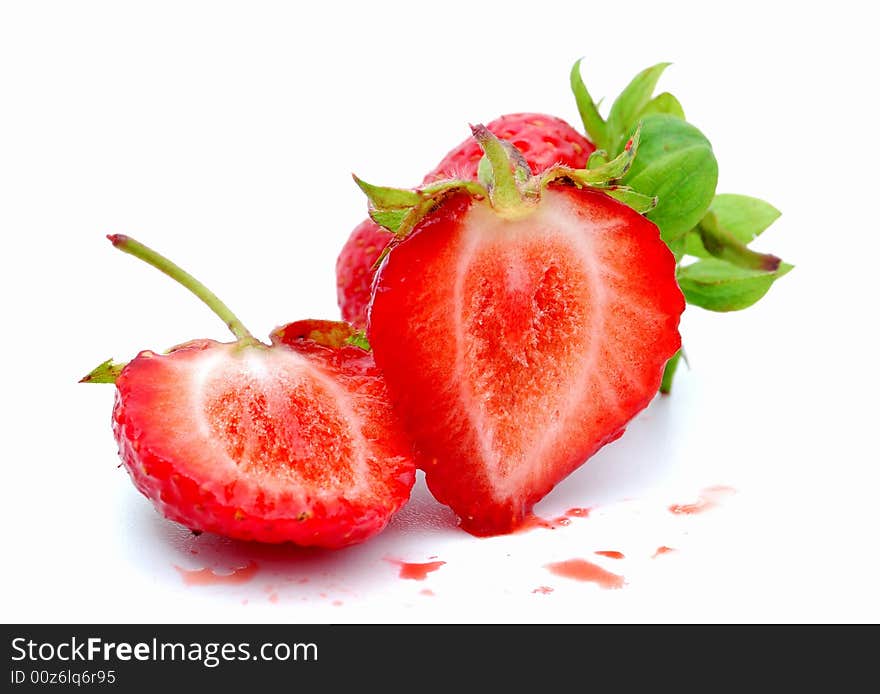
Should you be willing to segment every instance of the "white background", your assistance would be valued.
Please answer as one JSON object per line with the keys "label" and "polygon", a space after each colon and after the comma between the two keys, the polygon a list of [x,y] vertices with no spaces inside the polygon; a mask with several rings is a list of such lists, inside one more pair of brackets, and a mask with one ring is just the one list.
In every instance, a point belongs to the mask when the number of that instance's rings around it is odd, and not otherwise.
{"label": "white background", "polygon": [[[43,2],[0,3],[0,233],[2,237],[2,560],[0,610],[3,621],[466,621],[879,621],[878,497],[877,223],[876,36],[859,3],[489,3],[417,3]],[[712,141],[721,166],[719,190],[765,197],[785,213],[757,244],[797,266],[758,306],[740,314],[720,315],[689,308],[681,326],[693,369],[680,375],[673,397],[657,400],[624,435],[558,487],[536,510],[551,517],[572,506],[594,506],[593,516],[559,529],[481,540],[455,529],[451,513],[431,500],[420,481],[413,500],[382,537],[338,553],[257,547],[189,534],[159,517],[132,486],[118,462],[109,423],[113,387],[77,385],[76,380],[100,361],[199,337],[226,338],[222,324],[198,302],[158,273],[112,250],[104,234],[129,233],[172,257],[211,287],[261,336],[288,319],[337,316],[333,268],[337,251],[366,208],[348,173],[378,182],[413,185],[468,133],[467,124],[523,110],[553,113],[578,124],[566,72],[580,55],[592,95],[614,97],[637,71],[662,59],[675,63],[661,80]],[[550,575],[543,565],[579,556],[623,574],[629,585],[615,592]],[[186,586],[175,566],[229,571],[254,559],[261,568],[254,580],[243,585]],[[710,513],[678,518],[665,509],[670,503],[691,501],[709,484],[729,484],[739,491]],[[435,556],[447,563],[422,582],[401,580],[391,559],[423,562]],[[594,556],[594,550],[619,550],[628,556],[619,562]],[[675,546],[677,552],[651,560],[658,545]]]}

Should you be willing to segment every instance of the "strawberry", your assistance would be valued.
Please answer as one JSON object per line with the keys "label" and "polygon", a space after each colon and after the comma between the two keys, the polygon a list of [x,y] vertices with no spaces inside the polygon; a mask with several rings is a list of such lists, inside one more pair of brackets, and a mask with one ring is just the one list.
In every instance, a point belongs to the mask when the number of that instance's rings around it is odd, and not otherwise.
{"label": "strawberry", "polygon": [[370,198],[374,218],[401,221],[389,226],[398,236],[377,272],[367,334],[396,408],[415,444],[417,461],[434,496],[458,513],[462,527],[477,536],[508,532],[520,524],[535,503],[602,446],[620,436],[627,424],[656,395],[665,363],[681,345],[677,325],[685,304],[675,280],[675,261],[654,224],[616,197],[646,212],[655,202],[615,184],[628,170],[637,146],[638,132],[615,160],[588,171],[556,166],[534,176],[519,153],[479,125],[473,131],[492,169],[485,183],[451,181],[411,191],[376,187],[355,179]]}
{"label": "strawberry", "polygon": [[125,366],[106,362],[83,380],[116,383],[113,427],[123,463],[137,488],[167,517],[195,531],[207,531],[237,539],[336,548],[360,542],[379,532],[408,498],[416,473],[408,441],[390,408],[386,388],[370,353],[358,345],[351,326],[327,321],[301,321],[275,329],[269,346],[258,342],[215,296],[164,258],[126,236],[112,236],[113,246],[148,261],[188,286],[220,315],[239,339],[230,343],[196,339],[162,354],[144,350]]}
{"label": "strawberry", "polygon": [[[512,143],[523,153],[530,168],[539,174],[557,163],[577,169],[584,168],[595,147],[592,143],[563,120],[550,115],[530,113],[506,114],[485,126],[499,138]],[[336,267],[338,304],[343,318],[358,327],[365,325],[371,294],[374,265],[392,238],[387,231],[369,218],[354,229],[338,257]],[[479,162],[483,154],[479,146],[471,137],[445,155],[439,165],[424,177],[423,184],[450,178],[477,180]]]}

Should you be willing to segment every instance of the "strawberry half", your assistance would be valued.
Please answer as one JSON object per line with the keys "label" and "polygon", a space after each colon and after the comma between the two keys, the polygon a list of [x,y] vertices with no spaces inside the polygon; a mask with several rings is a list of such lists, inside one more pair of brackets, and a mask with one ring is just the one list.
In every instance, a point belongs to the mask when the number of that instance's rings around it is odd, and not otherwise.
{"label": "strawberry half", "polygon": [[[409,497],[415,471],[410,445],[390,407],[385,385],[369,352],[353,344],[354,330],[346,324],[326,321],[299,321],[274,330],[271,346],[257,342],[232,315],[219,311],[239,339],[229,344],[203,339],[184,344],[163,355],[145,350],[125,366],[105,364],[84,380],[116,383],[113,427],[122,459],[135,485],[164,516],[197,531],[207,531],[238,539],[336,548],[360,542],[380,531]],[[116,235],[112,242],[119,248],[150,261],[157,255],[129,238]]]}
{"label": "strawberry half", "polygon": [[463,528],[480,536],[507,532],[516,527],[539,499],[605,444],[621,436],[627,423],[655,397],[665,363],[681,345],[677,327],[685,303],[675,280],[675,262],[654,224],[612,195],[645,210],[654,202],[614,184],[624,175],[635,153],[636,140],[616,160],[595,169],[578,171],[559,166],[533,177],[518,153],[480,126],[473,130],[493,169],[486,186],[464,181],[438,184],[413,191],[379,188],[358,181],[371,200],[375,217],[398,211],[397,241],[378,270],[368,328],[369,340],[396,407],[415,444],[418,463],[435,498],[456,510]]}
{"label": "strawberry half", "polygon": [[[583,169],[596,146],[563,120],[546,114],[518,113],[504,115],[488,124],[487,129],[498,137],[515,145],[523,154],[531,170],[540,173],[559,163],[576,169]],[[375,263],[392,238],[388,231],[369,218],[354,229],[339,255],[336,263],[337,299],[343,319],[362,329],[366,324],[368,307],[370,302]],[[478,166],[484,152],[473,138],[469,138],[448,153],[438,165],[422,180],[425,184],[451,178],[477,180]]]}

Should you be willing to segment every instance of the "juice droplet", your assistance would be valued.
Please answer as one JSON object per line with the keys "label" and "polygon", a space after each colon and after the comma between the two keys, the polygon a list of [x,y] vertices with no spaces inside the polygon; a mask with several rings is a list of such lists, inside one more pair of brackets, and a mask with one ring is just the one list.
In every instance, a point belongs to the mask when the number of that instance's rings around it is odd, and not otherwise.
{"label": "juice droplet", "polygon": [[597,565],[579,558],[548,564],[546,566],[554,575],[585,582],[593,582],[606,589],[615,589],[622,588],[625,584],[624,577],[610,572]]}
{"label": "juice droplet", "polygon": [[217,574],[212,569],[208,568],[197,570],[190,570],[184,569],[178,566],[173,567],[181,574],[185,585],[201,585],[236,584],[245,583],[253,579],[257,572],[258,568],[257,564],[251,560],[245,567],[235,569],[229,574]]}
{"label": "juice droplet", "polygon": [[541,586],[530,591],[534,594],[541,594],[546,595],[551,593],[555,590],[551,587],[547,586]]}
{"label": "juice droplet", "polygon": [[425,588],[427,589],[422,589],[420,592],[421,595],[428,596],[434,596],[435,594],[432,590]]}
{"label": "juice droplet", "polygon": [[671,513],[679,515],[690,515],[703,512],[716,507],[720,499],[736,492],[730,486],[716,485],[703,489],[700,493],[697,501],[689,504],[674,504],[667,507]]}
{"label": "juice droplet", "polygon": [[593,552],[597,555],[619,560],[625,558],[624,554],[618,551],[604,550]]}
{"label": "juice droplet", "polygon": [[590,507],[575,507],[567,510],[565,515],[571,517],[575,517],[584,518],[588,517],[591,511]]}
{"label": "juice droplet", "polygon": [[388,561],[397,564],[400,568],[399,576],[401,579],[418,580],[425,580],[428,574],[437,570],[447,562],[441,561],[435,561],[423,563],[412,563],[389,559]]}
{"label": "juice droplet", "polygon": [[568,518],[564,516],[554,519],[548,519],[540,517],[530,512],[517,527],[513,529],[512,533],[521,533],[528,532],[535,529],[555,529],[561,526],[566,525],[570,522]]}
{"label": "juice droplet", "polygon": [[677,551],[677,549],[666,546],[659,546],[654,553],[651,558],[653,559],[665,554]]}

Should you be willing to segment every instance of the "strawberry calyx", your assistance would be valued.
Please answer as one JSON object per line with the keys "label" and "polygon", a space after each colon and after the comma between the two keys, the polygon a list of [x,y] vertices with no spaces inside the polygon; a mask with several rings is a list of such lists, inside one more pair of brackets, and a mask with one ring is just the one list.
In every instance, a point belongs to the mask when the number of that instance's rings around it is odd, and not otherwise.
{"label": "strawberry calyx", "polygon": [[641,129],[637,127],[621,152],[611,160],[594,160],[594,168],[576,169],[563,165],[556,165],[537,175],[533,174],[521,152],[513,144],[500,139],[484,126],[479,124],[471,127],[473,136],[485,154],[480,163],[477,182],[457,179],[446,179],[412,189],[375,186],[353,175],[354,180],[368,198],[370,216],[376,223],[394,233],[400,239],[405,238],[423,218],[448,196],[458,193],[465,193],[478,200],[488,199],[494,211],[504,218],[515,219],[525,217],[534,210],[543,190],[552,184],[596,189],[620,201],[644,215],[658,204],[656,197],[642,194],[620,183],[631,167],[638,149]]}

